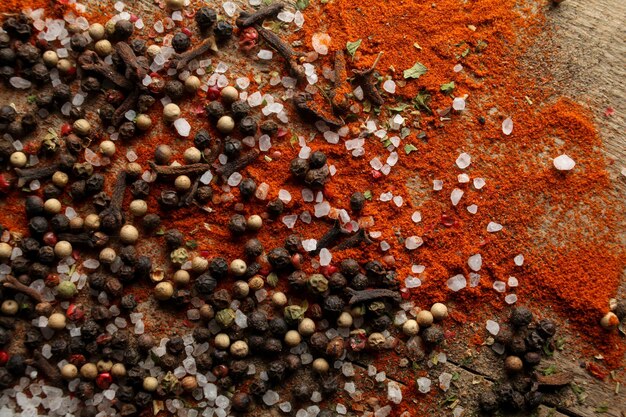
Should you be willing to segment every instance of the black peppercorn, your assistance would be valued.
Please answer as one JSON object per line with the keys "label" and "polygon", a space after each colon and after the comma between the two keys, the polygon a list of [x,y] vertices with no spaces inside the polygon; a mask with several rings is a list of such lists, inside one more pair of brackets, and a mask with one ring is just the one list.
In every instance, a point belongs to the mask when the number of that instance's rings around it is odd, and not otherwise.
{"label": "black peppercorn", "polygon": [[232,299],[230,293],[225,289],[220,289],[212,294],[209,298],[209,300],[214,307],[218,310],[226,309],[231,305]]}
{"label": "black peppercorn", "polygon": [[0,48],[4,48],[9,47],[11,39],[11,38],[8,33],[1,33],[0,36]]}
{"label": "black peppercorn", "polygon": [[322,393],[327,394],[332,394],[336,392],[339,388],[339,383],[337,377],[324,377],[321,381],[321,389]]}
{"label": "black peppercorn", "polygon": [[365,202],[365,198],[363,193],[359,192],[356,192],[351,195],[350,200],[350,205],[351,209],[355,212],[359,212],[363,209]]}
{"label": "black peppercorn", "polygon": [[130,42],[130,45],[133,51],[137,56],[144,55],[147,49],[147,43],[145,40],[141,39],[135,39]]}
{"label": "black peppercorn", "polygon": [[326,155],[321,151],[315,151],[310,154],[309,160],[308,158],[309,166],[312,169],[316,169],[320,168],[326,164],[327,160]]}
{"label": "black peppercorn", "polygon": [[328,181],[330,173],[329,166],[325,165],[320,168],[316,169],[311,169],[305,174],[304,182],[308,185],[313,188],[318,188],[323,187],[326,182]]}
{"label": "black peppercorn", "polygon": [[243,412],[247,411],[250,407],[252,402],[250,397],[248,394],[241,392],[236,392],[231,399],[231,404],[232,408],[236,411]]}
{"label": "black peppercorn", "polygon": [[4,65],[13,65],[15,61],[16,57],[16,55],[14,51],[10,48],[4,48],[0,49],[0,62]]}
{"label": "black peppercorn", "polygon": [[204,273],[196,278],[194,282],[194,286],[197,291],[202,295],[210,295],[213,291],[217,285],[217,280],[208,273]]}
{"label": "black peppercorn", "polygon": [[38,84],[43,84],[49,82],[50,78],[49,72],[47,68],[44,64],[38,63],[40,64],[35,64],[32,68],[31,73],[31,77],[34,82]]}
{"label": "black peppercorn", "polygon": [[89,40],[81,33],[77,33],[73,35],[72,35],[70,39],[70,46],[72,50],[79,53],[85,51],[86,48],[89,43]]}
{"label": "black peppercorn", "polygon": [[107,125],[111,123],[111,121],[116,109],[115,108],[112,104],[108,103],[102,103],[100,108],[98,110],[98,114],[102,122]]}
{"label": "black peppercorn", "polygon": [[253,331],[260,333],[262,333],[268,330],[269,326],[267,317],[265,313],[261,311],[254,311],[249,315],[247,320],[249,328]]}
{"label": "black peppercorn", "polygon": [[251,258],[255,258],[259,256],[263,253],[263,249],[264,249],[262,244],[258,239],[254,238],[247,241],[244,247],[244,251],[247,257]]}
{"label": "black peppercorn", "polygon": [[524,354],[527,350],[526,343],[524,339],[521,335],[514,335],[510,340],[510,341],[507,345],[512,354],[520,355]]}
{"label": "black peppercorn", "polygon": [[277,382],[282,381],[285,377],[287,369],[286,363],[282,360],[273,360],[269,365],[267,370],[267,374],[270,381]]}
{"label": "black peppercorn", "polygon": [[262,348],[265,353],[272,354],[277,354],[281,352],[282,350],[282,343],[280,340],[273,338],[267,338],[264,342],[263,346]]}
{"label": "black peppercorn", "polygon": [[309,163],[306,159],[298,158],[294,158],[290,164],[290,171],[293,176],[300,179],[304,179],[309,169]]}
{"label": "black peppercorn", "polygon": [[242,149],[242,142],[239,140],[230,138],[225,142],[224,147],[224,154],[228,156],[230,158],[236,158],[240,153]]}
{"label": "black peppercorn", "polygon": [[29,223],[29,229],[32,234],[36,236],[44,234],[48,228],[48,221],[44,217],[40,216],[36,216],[31,219]]}
{"label": "black peppercorn", "polygon": [[209,29],[216,23],[217,19],[217,14],[215,10],[208,7],[202,7],[195,13],[195,20],[197,24],[201,31],[205,31]]}
{"label": "black peppercorn", "polygon": [[63,192],[64,191],[57,187],[53,184],[47,184],[43,189],[43,195],[45,199],[56,198],[60,197],[63,193]]}
{"label": "black peppercorn", "polygon": [[[24,338],[24,343],[26,347],[30,348],[34,348],[38,347],[43,339],[41,332],[35,328],[31,328],[26,331]],[[10,336],[9,332],[6,334]]]}
{"label": "black peppercorn", "polygon": [[256,134],[258,127],[256,120],[253,117],[247,116],[242,118],[239,122],[239,129],[242,134],[248,136],[253,136]]}
{"label": "black peppercorn", "polygon": [[134,30],[134,24],[128,20],[120,20],[115,23],[113,37],[117,40],[122,41],[128,39],[133,34]]}
{"label": "black peppercorn", "polygon": [[345,305],[345,303],[339,296],[335,295],[329,295],[328,297],[324,298],[323,303],[323,308],[324,312],[334,314],[332,315],[337,315],[341,313]]}
{"label": "black peppercorn", "polygon": [[530,367],[535,366],[539,364],[541,360],[541,354],[537,352],[527,352],[524,356],[524,360]]}
{"label": "black peppercorn", "polygon": [[292,394],[296,400],[301,401],[305,401],[310,399],[312,394],[311,388],[309,384],[305,382],[301,382],[297,384],[292,388]]}
{"label": "black peppercorn", "polygon": [[201,203],[205,203],[211,200],[213,195],[213,192],[210,186],[200,186],[197,191],[195,197],[197,201]]}
{"label": "black peppercorn", "polygon": [[29,43],[25,43],[20,45],[17,49],[16,54],[19,59],[28,65],[34,65],[40,58],[40,52],[38,48],[33,45]]}
{"label": "black peppercorn", "polygon": [[[260,397],[264,395],[266,391],[270,388],[267,382],[263,380],[259,379],[255,379],[250,385],[249,390],[249,392],[253,395]],[[1,368],[0,368],[1,371],[3,369]]]}
{"label": "black peppercorn", "polygon": [[211,143],[211,138],[209,132],[203,129],[202,129],[195,134],[194,139],[194,146],[200,150],[203,150],[209,147]]}
{"label": "black peppercorn", "polygon": [[277,270],[283,270],[289,268],[291,265],[291,257],[289,253],[286,249],[282,247],[277,248],[273,249],[269,252],[268,256],[268,260],[272,267]]}
{"label": "black peppercorn", "polygon": [[303,250],[302,245],[301,238],[300,236],[295,234],[291,234],[286,238],[284,246],[289,252],[293,254],[301,252]]}
{"label": "black peppercorn", "polygon": [[498,400],[496,395],[492,390],[483,391],[480,395],[479,400],[479,406],[482,411],[488,412],[492,412],[497,411],[498,407]]}
{"label": "black peppercorn", "polygon": [[127,139],[125,140],[131,139],[135,136],[136,130],[136,126],[133,122],[129,121],[125,121],[127,122],[122,123],[119,128],[118,131],[120,139]]}
{"label": "black peppercorn", "polygon": [[327,351],[325,350],[329,342],[329,339],[324,332],[316,332],[311,335],[309,342],[309,346],[315,351],[319,353]]}
{"label": "black peppercorn", "polygon": [[129,188],[131,193],[134,198],[139,199],[144,199],[148,197],[150,190],[150,184],[143,180],[140,179],[135,181],[131,184]]}
{"label": "black peppercorn", "polygon": [[6,368],[0,368],[0,389],[5,389],[9,387],[13,384],[14,377],[10,374]]}
{"label": "black peppercorn", "polygon": [[221,102],[217,101],[211,101],[206,107],[206,111],[210,119],[215,122],[225,114],[225,110],[224,107]]}
{"label": "black peppercorn", "polygon": [[166,344],[166,348],[170,353],[177,354],[181,352],[184,348],[184,342],[182,338],[182,337],[176,335],[172,337],[171,337]]}
{"label": "black peppercorn", "polygon": [[175,229],[170,229],[165,232],[163,236],[168,249],[172,250],[177,248],[183,246],[184,242],[184,236],[179,230]]}
{"label": "black peppercorn", "polygon": [[277,199],[273,200],[268,203],[266,208],[269,215],[273,217],[276,217],[283,213],[284,208],[284,204],[281,200],[277,198]]}
{"label": "black peppercorn", "polygon": [[256,190],[257,186],[254,180],[250,179],[251,178],[247,178],[242,180],[239,186],[240,193],[242,198],[247,200],[253,196]]}
{"label": "black peppercorn", "polygon": [[165,85],[164,91],[167,96],[174,101],[178,101],[184,96],[185,90],[184,86],[182,82],[178,80],[168,80]]}
{"label": "black peppercorn", "polygon": [[151,231],[156,230],[161,224],[161,220],[160,218],[157,214],[151,213],[143,217],[142,222],[144,228]]}
{"label": "black peppercorn", "polygon": [[32,195],[25,198],[25,208],[27,217],[32,217],[37,216],[43,214],[44,210],[44,202],[42,198],[38,196]]}
{"label": "black peppercorn", "polygon": [[61,104],[62,103],[64,103],[68,101],[71,95],[71,91],[69,85],[61,83],[53,87],[53,94],[54,100]]}
{"label": "black peppercorn", "polygon": [[155,103],[156,99],[150,95],[146,94],[144,94],[139,96],[137,104],[138,106],[138,110],[140,113],[144,113],[148,111],[153,104]]}
{"label": "black peppercorn", "polygon": [[38,258],[42,263],[47,264],[51,264],[54,262],[55,258],[54,250],[52,247],[48,246],[44,246],[39,249]]}
{"label": "black peppercorn", "polygon": [[38,122],[34,115],[32,113],[28,113],[23,115],[21,122],[22,128],[25,133],[30,133],[34,131],[37,127],[38,126]]}
{"label": "black peppercorn", "polygon": [[137,301],[135,299],[133,294],[127,294],[121,298],[120,305],[123,309],[128,310],[133,310],[135,309],[137,305]]}
{"label": "black peppercorn", "polygon": [[171,44],[174,49],[176,53],[182,53],[186,51],[190,47],[191,43],[189,36],[182,32],[178,32],[173,36]]}
{"label": "black peppercorn", "polygon": [[228,263],[223,257],[217,257],[212,259],[209,265],[209,269],[212,275],[219,279],[223,278],[227,275],[228,271]]}
{"label": "black peppercorn", "polygon": [[251,108],[247,101],[242,100],[238,100],[231,104],[231,110],[234,120],[240,120],[247,116],[251,112]]}
{"label": "black peppercorn", "polygon": [[220,41],[224,41],[228,39],[232,36],[233,30],[233,26],[229,23],[225,21],[219,21],[215,27],[214,30],[215,35],[217,40]]}
{"label": "black peppercorn", "polygon": [[268,326],[270,332],[274,335],[278,337],[283,336],[289,329],[287,322],[281,317],[276,317],[269,321]]}
{"label": "black peppercorn", "polygon": [[278,131],[278,127],[277,123],[272,120],[266,120],[261,123],[260,128],[261,132],[270,136],[273,136]]}
{"label": "black peppercorn", "polygon": [[[84,400],[92,398],[95,392],[95,388],[93,382],[81,381],[77,388],[77,396]],[[94,406],[89,406],[81,410],[80,417],[95,417],[99,413],[98,409]]]}
{"label": "black peppercorn", "polygon": [[85,193],[89,195],[95,194],[103,190],[104,184],[104,175],[97,173],[95,173],[86,180],[85,185]]}
{"label": "black peppercorn", "polygon": [[518,327],[523,327],[527,326],[531,323],[533,319],[533,315],[531,311],[527,308],[522,306],[519,306],[512,309],[509,321],[513,326]]}
{"label": "black peppercorn", "polygon": [[537,326],[537,331],[542,337],[547,338],[551,338],[555,334],[557,329],[556,325],[553,321],[548,319],[544,319],[539,322]]}
{"label": "black peppercorn", "polygon": [[13,354],[9,359],[5,365],[6,369],[12,374],[16,376],[20,376],[24,374],[26,367],[23,356],[19,354]]}
{"label": "black peppercorn", "polygon": [[328,284],[330,288],[335,290],[345,288],[347,285],[347,281],[346,277],[342,274],[338,272],[336,272],[331,275],[328,279]]}

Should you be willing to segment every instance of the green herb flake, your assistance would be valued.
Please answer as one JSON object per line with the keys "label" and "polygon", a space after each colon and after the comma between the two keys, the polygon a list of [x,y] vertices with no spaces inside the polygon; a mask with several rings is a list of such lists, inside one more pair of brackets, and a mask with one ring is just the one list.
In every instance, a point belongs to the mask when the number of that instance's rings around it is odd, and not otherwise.
{"label": "green herb flake", "polygon": [[413,103],[416,109],[425,111],[431,115],[432,111],[429,106],[429,103],[431,99],[431,97],[429,93],[425,91],[422,91],[413,99]]}
{"label": "green herb flake", "polygon": [[443,84],[442,84],[440,88],[441,92],[445,93],[446,94],[451,94],[455,87],[455,85],[454,81],[451,81],[451,82]]}
{"label": "green herb flake", "polygon": [[609,408],[607,405],[599,405],[595,410],[596,413],[604,413],[608,412]]}
{"label": "green herb flake", "polygon": [[165,234],[165,233],[164,229],[160,229],[154,233],[157,234],[155,235],[161,236]]}
{"label": "green herb flake", "polygon": [[546,376],[553,375],[557,370],[557,369],[556,365],[552,364],[547,368],[543,370],[543,374]]}
{"label": "green herb flake", "polygon": [[31,95],[27,97],[27,102],[30,104],[34,104],[36,100],[36,96],[35,95]]}
{"label": "green herb flake", "polygon": [[199,246],[195,240],[191,240],[191,241],[186,242],[186,246],[191,249],[194,250]]}
{"label": "green herb flake", "polygon": [[350,56],[353,58],[355,54],[362,42],[362,39],[359,39],[353,42],[347,42],[346,45],[346,49]]}
{"label": "green herb flake", "polygon": [[404,111],[408,106],[409,108],[409,104],[405,103],[400,103],[394,107],[389,106],[387,107],[389,111],[396,112],[400,112]]}
{"label": "green herb flake", "polygon": [[405,152],[408,156],[411,152],[419,150],[412,144],[405,144],[404,149]]}
{"label": "green herb flake", "polygon": [[414,66],[406,70],[404,70],[403,75],[405,79],[417,79],[423,75],[428,71],[426,67],[422,64],[418,62],[414,64]]}
{"label": "green herb flake", "polygon": [[362,194],[364,194],[364,198],[371,201],[372,199],[372,194],[371,190],[367,190]]}
{"label": "green herb flake", "polygon": [[452,375],[452,381],[456,381],[460,379],[460,374],[458,372],[454,372]]}
{"label": "green herb flake", "polygon": [[309,5],[309,0],[297,0],[295,4],[295,7],[299,10],[301,11],[306,9]]}
{"label": "green herb flake", "polygon": [[392,143],[389,139],[387,139],[383,141],[383,146],[386,148],[393,144]]}
{"label": "green herb flake", "polygon": [[410,132],[410,129],[407,127],[403,127],[401,130],[400,135],[401,139],[404,139],[409,136]]}
{"label": "green herb flake", "polygon": [[290,144],[293,149],[294,145],[298,143],[298,136],[294,134],[293,134],[290,140]]}

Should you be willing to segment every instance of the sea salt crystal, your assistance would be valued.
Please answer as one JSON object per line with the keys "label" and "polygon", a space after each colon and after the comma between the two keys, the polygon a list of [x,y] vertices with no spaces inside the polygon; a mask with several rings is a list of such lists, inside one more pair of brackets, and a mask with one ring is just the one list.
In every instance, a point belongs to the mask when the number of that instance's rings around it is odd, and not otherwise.
{"label": "sea salt crystal", "polygon": [[422,283],[420,279],[416,277],[410,276],[409,276],[405,279],[404,283],[406,288],[416,288],[420,286],[421,286]]}
{"label": "sea salt crystal", "polygon": [[487,226],[487,231],[492,233],[495,232],[501,231],[503,228],[504,227],[500,224],[495,222],[489,222],[489,224]]}
{"label": "sea salt crystal", "polygon": [[323,55],[328,54],[329,48],[330,42],[331,44],[331,39],[329,35],[325,33],[315,33],[312,37],[312,44],[313,48],[318,54]]}
{"label": "sea salt crystal", "polygon": [[403,200],[402,196],[394,196],[393,199],[394,204],[398,207],[401,207],[403,204]]}
{"label": "sea salt crystal", "polygon": [[502,355],[505,351],[505,346],[500,343],[494,343],[491,347],[492,350],[496,353],[500,355]]}
{"label": "sea salt crystal", "polygon": [[211,171],[206,171],[200,178],[200,182],[205,185],[210,183],[213,177],[213,175]]}
{"label": "sea salt crystal", "polygon": [[500,325],[496,322],[492,320],[487,320],[486,323],[486,328],[489,333],[494,336],[495,336],[499,333],[500,329]]}
{"label": "sea salt crystal", "polygon": [[298,27],[302,27],[304,23],[304,17],[300,10],[299,10],[295,12],[294,18],[294,22]]}
{"label": "sea salt crystal", "polygon": [[506,291],[506,283],[503,282],[498,280],[493,283],[493,289],[497,291],[498,292],[502,293]]}
{"label": "sea salt crystal", "polygon": [[513,122],[511,118],[509,117],[510,118],[506,118],[502,123],[502,132],[507,136],[511,134],[513,130]]}
{"label": "sea salt crystal", "polygon": [[433,190],[435,191],[439,191],[443,189],[443,181],[441,180],[434,180],[433,183]]}
{"label": "sea salt crystal", "polygon": [[300,214],[299,218],[302,222],[306,224],[310,224],[311,223],[312,217],[309,211],[305,211]]}
{"label": "sea salt crystal", "polygon": [[259,149],[263,152],[264,152],[268,151],[271,147],[271,140],[269,136],[265,134],[260,137],[259,138]]}
{"label": "sea salt crystal", "polygon": [[260,92],[256,92],[251,94],[247,99],[248,104],[252,107],[256,107],[262,104],[263,100],[263,97]]}
{"label": "sea salt crystal", "polygon": [[190,133],[191,127],[187,120],[183,118],[180,118],[175,120],[173,124],[179,135],[183,137],[187,137]]}
{"label": "sea salt crystal", "polygon": [[476,214],[478,209],[478,206],[474,204],[467,206],[467,211],[472,214]]}
{"label": "sea salt crystal", "polygon": [[225,13],[230,17],[234,16],[235,13],[237,8],[236,4],[232,2],[228,1],[229,2],[224,2],[222,6],[223,6]]}
{"label": "sea salt crystal", "polygon": [[391,94],[395,94],[396,90],[396,83],[392,80],[386,80],[383,84],[383,86],[382,86],[385,91]]}
{"label": "sea salt crystal", "polygon": [[471,157],[469,154],[465,153],[461,153],[456,160],[456,164],[460,169],[464,169],[468,167],[471,163]]}
{"label": "sea salt crystal", "polygon": [[250,85],[250,81],[249,78],[245,77],[240,77],[235,80],[235,82],[236,84],[239,89],[244,90]]}
{"label": "sea salt crystal", "polygon": [[453,71],[456,73],[457,73],[463,70],[463,68],[462,64],[457,64],[453,67]]}
{"label": "sea salt crystal", "polygon": [[96,269],[99,267],[100,263],[98,260],[94,259],[88,259],[83,262],[82,266],[88,269]]}
{"label": "sea salt crystal", "polygon": [[287,215],[282,218],[282,222],[288,227],[286,228],[292,229],[295,225],[297,221],[298,217],[298,216],[294,214],[295,215]]}
{"label": "sea salt crystal", "polygon": [[447,280],[447,284],[448,288],[455,292],[459,291],[467,286],[467,281],[464,275],[460,274],[459,274],[452,277]]}
{"label": "sea salt crystal", "polygon": [[461,111],[465,109],[466,105],[465,99],[461,97],[457,97],[453,99],[452,108],[457,111]]}
{"label": "sea salt crystal", "polygon": [[311,151],[311,149],[310,147],[305,145],[305,146],[302,147],[299,152],[298,157],[302,159],[308,159],[310,155]]}
{"label": "sea salt crystal", "polygon": [[477,272],[481,269],[482,263],[482,258],[480,254],[473,254],[475,255],[471,255],[468,259],[468,265],[472,270]]}
{"label": "sea salt crystal", "polygon": [[328,249],[324,248],[320,250],[320,265],[323,266],[328,266],[330,263],[332,259],[332,255],[330,251]]}
{"label": "sea salt crystal", "polygon": [[277,16],[278,20],[288,23],[292,22],[293,21],[295,17],[295,13],[288,11],[281,11]]}
{"label": "sea salt crystal", "polygon": [[259,59],[266,60],[271,60],[273,57],[273,52],[269,50],[261,49],[258,53],[257,55]]}
{"label": "sea salt crystal", "polygon": [[283,402],[279,404],[278,405],[279,409],[285,413],[287,413],[291,412],[292,408],[292,406],[290,402]]}
{"label": "sea salt crystal", "polygon": [[377,157],[376,157],[371,160],[370,161],[370,166],[375,170],[379,170],[381,169],[383,165],[379,158]]}
{"label": "sea salt crystal", "polygon": [[307,202],[313,202],[314,200],[314,195],[313,191],[307,188],[305,188],[301,190],[301,194],[304,201]]}
{"label": "sea salt crystal", "polygon": [[301,241],[302,245],[305,251],[309,252],[314,251],[317,247],[317,240],[315,239],[306,239]]}
{"label": "sea salt crystal", "polygon": [[468,174],[462,173],[464,174],[459,174],[457,177],[459,183],[468,183],[470,182],[470,178]]}
{"label": "sea salt crystal", "polygon": [[263,182],[258,186],[256,191],[255,192],[255,197],[260,200],[265,200],[267,197],[269,190],[269,186],[268,184]]}
{"label": "sea salt crystal", "polygon": [[329,130],[329,131],[324,132],[323,136],[326,141],[331,144],[336,144],[338,143],[340,138],[338,134],[335,132]]}
{"label": "sea salt crystal", "polygon": [[422,219],[421,213],[419,211],[414,211],[411,217],[411,220],[415,223],[419,223]]}
{"label": "sea salt crystal", "polygon": [[513,288],[518,286],[519,284],[519,282],[517,278],[513,276],[509,276],[507,283],[508,286]]}
{"label": "sea salt crystal", "polygon": [[391,152],[389,156],[386,161],[386,163],[390,166],[394,166],[397,164],[399,157],[397,152]]}
{"label": "sea salt crystal", "polygon": [[514,257],[514,262],[516,266],[522,266],[524,262],[524,256],[521,254],[519,254]]}
{"label": "sea salt crystal", "polygon": [[439,375],[439,387],[442,391],[446,392],[450,387],[450,386],[453,376],[452,374],[445,372],[444,372]]}
{"label": "sea salt crystal", "polygon": [[379,199],[380,201],[385,202],[391,201],[393,197],[393,194],[390,192],[380,193]]}
{"label": "sea salt crystal", "polygon": [[284,203],[286,204],[290,202],[292,198],[290,193],[286,190],[282,189],[280,189],[278,194],[278,198]]}
{"label": "sea salt crystal", "polygon": [[510,305],[516,303],[518,299],[517,295],[515,294],[507,294],[509,295],[505,296],[505,302]]}
{"label": "sea salt crystal", "polygon": [[21,89],[27,89],[31,87],[32,83],[29,81],[23,78],[19,77],[11,77],[10,79],[10,83],[14,88]]}
{"label": "sea salt crystal", "polygon": [[553,160],[553,164],[556,169],[560,171],[569,171],[573,169],[576,164],[574,160],[566,154],[562,154]]}
{"label": "sea salt crystal", "polygon": [[242,176],[239,172],[233,172],[228,179],[227,184],[232,187],[235,187],[239,185],[243,177]]}
{"label": "sea salt crystal", "polygon": [[451,192],[451,196],[450,196],[452,204],[455,206],[458,204],[464,193],[463,191],[457,188],[456,188]]}
{"label": "sea salt crystal", "polygon": [[343,375],[347,377],[351,377],[355,375],[354,367],[353,366],[351,362],[346,362],[342,364],[341,369]]}
{"label": "sea salt crystal", "polygon": [[432,382],[431,381],[431,380],[425,377],[421,377],[416,380],[418,391],[421,393],[427,393],[430,391]]}
{"label": "sea salt crystal", "polygon": [[265,404],[269,406],[271,406],[275,404],[279,401],[280,398],[278,393],[272,390],[268,390],[263,396],[262,399]]}
{"label": "sea salt crystal", "polygon": [[314,206],[314,213],[315,217],[319,218],[328,215],[330,212],[330,204],[326,201],[322,201],[324,202],[319,203]]}
{"label": "sea salt crystal", "polygon": [[423,240],[421,237],[417,236],[409,236],[405,241],[405,248],[409,250],[414,250],[421,246],[423,244]]}
{"label": "sea salt crystal", "polygon": [[402,401],[402,393],[400,387],[398,383],[394,381],[390,381],[388,384],[388,389],[387,398],[392,402],[396,404],[400,404]]}
{"label": "sea salt crystal", "polygon": [[353,93],[356,99],[359,100],[363,100],[364,96],[364,92],[361,86],[357,86],[353,91]]}
{"label": "sea salt crystal", "polygon": [[474,179],[473,182],[474,187],[478,190],[483,188],[484,187],[486,183],[484,179],[479,177],[478,177]]}

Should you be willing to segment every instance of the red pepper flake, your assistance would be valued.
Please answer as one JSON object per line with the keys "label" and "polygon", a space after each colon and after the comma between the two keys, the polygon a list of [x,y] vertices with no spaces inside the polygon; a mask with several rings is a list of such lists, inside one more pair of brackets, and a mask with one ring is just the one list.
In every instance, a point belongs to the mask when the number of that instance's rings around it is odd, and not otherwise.
{"label": "red pepper flake", "polygon": [[371,173],[372,171],[372,176],[374,179],[378,179],[378,178],[382,177],[382,173],[376,170],[372,170]]}
{"label": "red pepper flake", "polygon": [[192,32],[186,27],[182,28],[181,30],[184,34],[188,36],[192,36]]}
{"label": "red pepper flake", "polygon": [[604,114],[607,117],[613,116],[615,113],[615,109],[611,107],[607,107]]}
{"label": "red pepper flake", "polygon": [[193,322],[192,324],[189,320],[185,319],[184,321],[183,319],[183,324],[184,326],[189,328],[194,327]]}
{"label": "red pepper flake", "polygon": [[8,361],[10,357],[7,351],[1,350],[0,353],[0,366],[4,366]]}
{"label": "red pepper flake", "polygon": [[210,100],[216,100],[220,98],[221,93],[220,89],[216,86],[212,86],[208,88],[207,93],[207,98]]}
{"label": "red pepper flake", "polygon": [[51,232],[46,232],[43,237],[43,240],[46,245],[53,246],[56,244],[58,239],[57,238],[55,233]]}
{"label": "red pepper flake", "polygon": [[130,22],[134,23],[139,19],[137,15],[133,14],[131,14],[130,18]]}
{"label": "red pepper flake", "polygon": [[77,366],[79,366],[85,363],[86,361],[86,359],[84,355],[80,354],[74,354],[70,356],[68,362]]}
{"label": "red pepper flake", "polygon": [[600,366],[592,362],[587,362],[586,367],[587,370],[591,375],[600,380],[604,380],[608,375],[609,374],[607,370]]}
{"label": "red pepper flake", "polygon": [[66,313],[67,317],[74,321],[79,321],[83,319],[85,315],[84,309],[83,309],[82,305],[78,304],[71,304],[68,308]]}
{"label": "red pepper flake", "polygon": [[10,189],[10,181],[6,178],[4,174],[0,174],[0,191],[4,192],[8,192]]}
{"label": "red pepper flake", "polygon": [[456,222],[452,217],[445,214],[442,214],[440,220],[441,224],[447,227],[451,227],[455,225]]}
{"label": "red pepper flake", "polygon": [[65,136],[71,133],[72,131],[72,126],[68,123],[66,123],[62,125],[61,130],[61,135],[64,136]]}

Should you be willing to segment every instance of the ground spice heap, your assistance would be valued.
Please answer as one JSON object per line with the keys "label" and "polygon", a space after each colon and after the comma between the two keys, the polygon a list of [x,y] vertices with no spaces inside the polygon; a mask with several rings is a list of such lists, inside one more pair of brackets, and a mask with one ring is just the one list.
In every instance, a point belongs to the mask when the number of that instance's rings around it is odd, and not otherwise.
{"label": "ground spice heap", "polygon": [[[485,412],[504,407],[531,410],[544,400],[539,387],[558,388],[572,381],[565,375],[545,379],[532,374],[545,352],[555,350],[556,323],[515,304],[552,309],[588,338],[610,367],[619,365],[625,348],[615,328],[624,315],[622,303],[611,306],[625,254],[609,225],[623,213],[612,197],[597,134],[585,110],[567,99],[553,100],[516,66],[542,21],[540,11],[516,8],[513,1],[414,3],[356,5],[348,1],[257,7],[226,2],[215,7],[185,8],[182,1],[168,0],[161,12],[139,15],[119,1],[103,26],[80,15],[84,7],[33,11],[6,19],[2,39],[0,74],[10,87],[29,93],[29,102],[0,108],[2,161],[9,168],[1,179],[5,205],[26,201],[25,215],[2,218],[1,271],[4,279],[2,341],[10,347],[0,353],[0,382],[7,388],[20,376],[20,395],[37,368],[49,378],[30,386],[31,403],[13,391],[1,406],[31,409],[40,405],[50,414],[86,405],[81,415],[139,414],[144,407],[179,415],[226,415],[229,410],[254,413],[272,406],[301,416],[358,413],[410,415],[433,406],[431,384],[438,377],[440,392],[447,393],[454,375],[429,368],[448,359],[444,348],[489,344],[510,376],[479,400]],[[523,388],[508,381],[532,376],[537,384]],[[398,362],[405,372],[387,376],[387,363]],[[464,327],[487,320],[482,333]],[[420,398],[416,408],[403,399]],[[356,383],[367,376],[373,387]]]}

